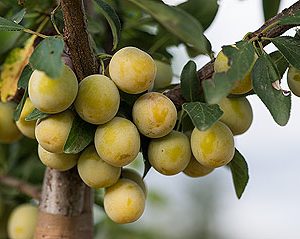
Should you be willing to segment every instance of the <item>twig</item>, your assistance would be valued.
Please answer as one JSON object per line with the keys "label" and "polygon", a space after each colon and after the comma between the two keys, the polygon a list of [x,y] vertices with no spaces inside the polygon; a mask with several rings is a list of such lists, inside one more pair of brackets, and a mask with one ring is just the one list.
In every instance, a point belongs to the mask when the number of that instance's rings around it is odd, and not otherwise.
{"label": "twig", "polygon": [[[259,29],[254,32],[247,35],[248,40],[255,38],[259,36],[264,37],[262,43],[264,47],[270,43],[268,39],[276,37],[281,35],[288,30],[296,26],[294,25],[279,25],[273,24],[276,22],[285,17],[293,15],[296,12],[300,10],[300,1],[298,1],[288,8],[283,10],[283,11],[264,23]],[[172,89],[164,93],[167,97],[171,99],[175,105],[177,109],[181,109],[181,105],[187,101],[184,98],[181,93],[180,84]],[[202,93],[202,89],[201,82],[208,79],[212,78],[214,71],[214,59],[202,67],[197,73],[199,81],[201,93]]]}
{"label": "twig", "polygon": [[32,198],[39,200],[40,198],[40,188],[36,186],[34,186],[26,182],[16,178],[10,176],[4,175],[0,175],[0,184],[17,189],[19,191],[31,197]]}

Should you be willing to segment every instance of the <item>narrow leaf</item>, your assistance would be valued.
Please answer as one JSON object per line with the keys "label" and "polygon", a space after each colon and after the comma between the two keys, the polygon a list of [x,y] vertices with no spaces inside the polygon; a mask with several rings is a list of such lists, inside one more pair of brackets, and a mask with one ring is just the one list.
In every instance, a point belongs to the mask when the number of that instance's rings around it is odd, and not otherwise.
{"label": "narrow leaf", "polygon": [[181,84],[181,92],[184,97],[187,101],[199,101],[200,99],[200,88],[199,81],[197,75],[197,71],[195,62],[191,61],[189,61],[184,67],[181,74],[180,78]]}
{"label": "narrow leaf", "polygon": [[232,160],[229,164],[229,165],[232,175],[234,185],[236,194],[239,199],[240,199],[246,187],[249,180],[248,167],[247,163],[244,158],[238,150],[236,148],[234,157]]}
{"label": "narrow leaf", "polygon": [[26,89],[28,85],[29,80],[32,73],[33,72],[30,66],[28,65],[27,64],[23,70],[18,82],[18,88]]}
{"label": "narrow leaf", "polygon": [[280,76],[282,78],[289,65],[289,64],[282,54],[278,51],[275,51],[271,53],[270,56],[276,68],[277,69]]}
{"label": "narrow leaf", "polygon": [[24,8],[21,10],[12,17],[12,21],[18,24],[19,23],[22,21],[26,13],[26,9]]}
{"label": "narrow leaf", "polygon": [[287,94],[283,90],[279,89],[273,87],[274,84],[279,81],[279,77],[274,66],[271,61],[270,57],[266,53],[265,55],[260,56],[253,68],[252,75],[253,88],[256,93],[269,110],[276,123],[282,126],[286,125],[288,121],[290,116],[291,102],[291,93]]}
{"label": "narrow leaf", "polygon": [[283,36],[274,38],[271,41],[278,49],[286,59],[291,65],[298,69],[300,69],[300,41],[299,39],[288,36]]}
{"label": "narrow leaf", "polygon": [[24,27],[23,26],[18,24],[13,21],[6,19],[2,17],[0,17],[0,31],[20,31],[24,29]]}
{"label": "narrow leaf", "polygon": [[45,113],[42,112],[35,108],[30,114],[25,117],[25,121],[32,121],[40,119],[43,119],[49,116],[49,114]]}
{"label": "narrow leaf", "polygon": [[20,102],[16,108],[15,112],[14,113],[14,120],[17,121],[19,120],[20,116],[26,100],[28,96],[28,94],[27,87]]}
{"label": "narrow leaf", "polygon": [[102,13],[108,22],[111,28],[113,37],[113,49],[111,50],[115,50],[117,47],[118,43],[120,39],[121,25],[119,18],[114,9],[108,4],[105,1],[101,0],[95,0],[95,1],[100,8],[101,13]]}
{"label": "narrow leaf", "polygon": [[265,21],[276,15],[278,12],[281,0],[263,0],[263,8]]}
{"label": "narrow leaf", "polygon": [[95,131],[95,126],[86,122],[82,120],[78,115],[73,121],[71,129],[68,138],[64,147],[64,152],[67,153],[75,154],[80,152],[87,146],[91,143],[94,137]]}
{"label": "narrow leaf", "polygon": [[143,178],[145,177],[151,168],[152,166],[149,161],[148,156],[148,150],[150,142],[150,138],[147,137],[143,135],[139,136],[141,137],[141,146],[143,158],[144,166]]}
{"label": "narrow leaf", "polygon": [[203,30],[201,24],[192,16],[178,7],[174,7],[167,5],[162,2],[157,2],[149,0],[128,0],[138,6],[146,12],[148,13],[171,33],[176,36],[182,41],[191,46],[195,48],[200,52],[204,53],[204,54],[208,53],[207,48],[207,42],[203,34]]}
{"label": "narrow leaf", "polygon": [[210,104],[214,104],[219,103],[220,100],[225,97],[229,94],[236,81],[244,79],[250,72],[256,60],[255,56],[255,52],[253,44],[245,41],[241,41],[233,45],[228,46],[224,46],[222,52],[228,57],[229,67],[228,71],[214,74],[212,80],[206,80],[202,83],[206,100]]}
{"label": "narrow leaf", "polygon": [[61,56],[63,52],[64,46],[64,42],[62,38],[58,37],[50,36],[52,37],[48,37],[42,41],[40,43],[35,49],[30,58],[30,63],[33,69],[36,69],[45,72],[49,77],[53,78],[57,78],[62,74],[63,68],[63,62]]}
{"label": "narrow leaf", "polygon": [[282,25],[299,25],[300,23],[300,11],[298,11],[293,14],[289,16],[283,18],[279,20],[279,24]]}
{"label": "narrow leaf", "polygon": [[182,105],[182,109],[187,112],[191,119],[195,127],[200,130],[203,131],[207,129],[213,125],[214,123],[220,119],[223,113],[219,106],[215,104],[216,105],[209,105],[205,103],[199,102],[192,102],[188,103],[185,103]]}

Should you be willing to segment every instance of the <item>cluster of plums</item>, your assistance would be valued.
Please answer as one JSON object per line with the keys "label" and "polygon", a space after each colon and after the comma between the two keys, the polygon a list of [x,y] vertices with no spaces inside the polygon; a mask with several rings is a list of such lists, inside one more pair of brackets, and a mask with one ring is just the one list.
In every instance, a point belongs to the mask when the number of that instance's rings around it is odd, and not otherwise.
{"label": "cluster of plums", "polygon": [[[148,157],[151,164],[159,173],[166,175],[173,175],[183,172],[190,177],[199,177],[207,175],[215,168],[228,164],[234,156],[234,141],[233,136],[244,133],[250,126],[253,118],[251,106],[246,98],[225,98],[220,102],[220,106],[224,113],[221,119],[206,131],[201,131],[196,128],[191,132],[180,132],[174,130],[177,119],[177,111],[172,101],[161,93],[148,91],[153,87],[159,88],[154,81],[157,75],[163,78],[159,70],[160,66],[146,53],[134,47],[125,47],[114,54],[109,64],[108,76],[97,74],[86,77],[79,84],[75,75],[69,67],[65,65],[62,75],[56,79],[49,78],[44,72],[35,70],[31,76],[28,87],[29,98],[27,98],[18,121],[13,122],[13,113],[16,106],[12,103],[0,103],[0,143],[10,143],[19,139],[22,134],[39,142],[38,152],[41,162],[51,168],[62,171],[70,169],[77,165],[79,175],[86,184],[93,188],[105,188],[104,207],[107,214],[112,220],[118,223],[129,223],[138,219],[144,211],[147,190],[141,176],[133,170],[122,168],[136,159],[141,147],[141,134],[147,137],[150,141],[148,149]],[[77,113],[83,120],[97,126],[93,143],[78,154],[64,154],[64,147]],[[118,114],[120,103],[120,95],[119,90],[131,94],[147,93],[142,94],[135,102],[132,109],[132,122]],[[250,90],[248,85],[252,81],[244,78],[233,90],[233,94],[241,94]],[[45,118],[30,122],[25,119],[35,108],[49,115]],[[219,54],[215,64],[215,71],[228,71],[225,55]],[[173,75],[169,73],[168,78]]]}

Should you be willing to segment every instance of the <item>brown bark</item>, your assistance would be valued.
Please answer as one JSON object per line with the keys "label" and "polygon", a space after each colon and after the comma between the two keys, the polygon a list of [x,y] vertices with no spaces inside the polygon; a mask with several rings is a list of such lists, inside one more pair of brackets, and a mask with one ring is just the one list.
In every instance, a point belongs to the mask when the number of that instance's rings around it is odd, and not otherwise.
{"label": "brown bark", "polygon": [[[45,174],[41,199],[39,209],[39,218],[36,230],[35,239],[89,239],[93,238],[92,202],[93,198],[91,189],[84,184],[78,174],[76,167],[66,172],[61,172],[48,168]],[[73,68],[79,80],[89,75],[98,73],[98,65],[94,54],[90,45],[89,38],[83,4],[82,0],[62,0],[60,1],[64,17],[65,28],[64,29],[64,37],[72,62]]]}
{"label": "brown bark", "polygon": [[[281,35],[288,30],[296,26],[292,25],[286,25],[284,26],[276,25],[272,27],[265,32],[266,27],[267,28],[275,22],[287,16],[291,16],[296,12],[300,10],[300,0],[288,8],[283,10],[283,11],[267,21],[257,30],[252,33],[248,35],[248,40],[258,36],[262,37],[273,38]],[[200,90],[202,91],[202,87],[201,82],[208,79],[212,78],[214,71],[214,59],[205,65],[197,72],[200,86]],[[181,109],[181,105],[187,101],[184,98],[181,93],[180,85],[179,85],[168,91],[164,94],[171,99],[174,103],[177,109]],[[265,40],[261,42],[265,46],[271,42]],[[261,33],[264,32],[264,34]],[[203,92],[198,92],[201,93]]]}

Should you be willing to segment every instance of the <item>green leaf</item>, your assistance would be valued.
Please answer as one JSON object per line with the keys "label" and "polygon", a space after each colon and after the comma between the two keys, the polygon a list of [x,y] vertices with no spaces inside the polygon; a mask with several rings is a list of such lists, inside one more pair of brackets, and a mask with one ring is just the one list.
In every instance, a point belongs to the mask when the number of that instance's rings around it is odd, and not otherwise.
{"label": "green leaf", "polygon": [[200,22],[204,29],[207,29],[213,21],[218,11],[219,6],[218,4],[218,0],[189,0],[177,6],[187,12],[193,16]]}
{"label": "green leaf", "polygon": [[29,80],[31,76],[31,75],[33,72],[30,66],[28,65],[26,65],[22,72],[22,73],[18,81],[18,88],[21,88],[26,89],[28,85]]}
{"label": "green leaf", "polygon": [[228,165],[230,168],[232,175],[234,185],[236,194],[239,199],[240,199],[246,187],[249,180],[248,167],[247,163],[244,158],[241,154],[236,148],[234,157]]}
{"label": "green leaf", "polygon": [[276,68],[277,69],[280,76],[280,78],[282,78],[289,65],[288,63],[282,54],[278,51],[275,51],[271,53],[270,56]]}
{"label": "green leaf", "polygon": [[95,0],[95,1],[100,8],[101,13],[102,13],[108,22],[111,28],[113,37],[113,49],[111,50],[115,50],[117,47],[118,43],[120,39],[121,25],[119,18],[114,9],[108,4],[105,1],[101,0]]}
{"label": "green leaf", "polygon": [[281,0],[263,0],[263,8],[265,21],[276,15],[278,12]]}
{"label": "green leaf", "polygon": [[278,49],[286,59],[291,65],[298,69],[300,69],[300,41],[299,39],[288,36],[283,36],[274,38],[271,41]]}
{"label": "green leaf", "polygon": [[36,69],[45,72],[49,77],[53,78],[57,78],[62,74],[64,65],[61,56],[63,52],[64,46],[64,42],[62,38],[58,37],[50,36],[52,37],[48,37],[42,41],[40,43],[35,49],[30,58],[29,61],[33,69]]}
{"label": "green leaf", "polygon": [[236,81],[244,79],[250,72],[256,60],[255,55],[255,50],[252,44],[248,42],[244,41],[240,41],[234,45],[224,46],[222,50],[224,54],[228,57],[230,67],[228,71],[214,74],[212,79],[203,81],[202,84],[205,96],[206,101],[210,104],[214,104],[219,103],[220,100],[225,97],[229,94]]}
{"label": "green leaf", "polygon": [[293,14],[289,16],[283,18],[279,20],[279,24],[282,25],[299,25],[300,23],[300,11],[298,11]]}
{"label": "green leaf", "polygon": [[25,121],[32,121],[40,119],[43,119],[49,116],[49,114],[45,113],[42,112],[35,108],[30,114],[25,117]]}
{"label": "green leaf", "polygon": [[199,102],[191,102],[189,103],[185,103],[182,105],[182,109],[187,112],[191,119],[195,127],[200,130],[203,131],[211,127],[214,123],[220,119],[223,113],[219,106],[215,104],[216,105],[209,105],[205,103]]}
{"label": "green leaf", "polygon": [[24,8],[21,10],[12,17],[12,21],[18,24],[19,23],[22,21],[26,13],[26,9]]}
{"label": "green leaf", "polygon": [[141,146],[143,158],[144,166],[143,178],[145,178],[145,177],[151,168],[152,166],[149,161],[148,154],[148,150],[150,142],[150,138],[147,137],[143,135],[140,135],[141,139]]}
{"label": "green leaf", "polygon": [[269,110],[276,123],[282,126],[286,125],[288,121],[290,116],[291,102],[291,94],[285,95],[285,92],[280,89],[273,88],[279,80],[279,76],[275,69],[271,59],[267,54],[263,54],[265,55],[260,56],[253,68],[252,75],[253,88],[256,93]]}
{"label": "green leaf", "polygon": [[180,78],[181,84],[181,92],[184,98],[188,101],[200,101],[200,88],[199,81],[197,75],[197,70],[195,62],[191,61],[189,61],[184,67],[181,74]]}
{"label": "green leaf", "polygon": [[20,31],[26,28],[23,27],[23,26],[16,23],[14,21],[8,20],[2,17],[0,17],[0,31]]}
{"label": "green leaf", "polygon": [[207,42],[203,34],[203,30],[200,24],[196,19],[186,12],[177,7],[168,6],[162,2],[156,2],[149,0],[128,0],[135,4],[148,13],[171,33],[176,36],[182,41],[191,46],[195,48],[200,52],[204,53],[204,54],[208,53],[207,46]]}
{"label": "green leaf", "polygon": [[78,116],[77,115],[73,121],[71,129],[68,138],[64,147],[64,153],[66,153],[75,154],[80,152],[93,141],[94,136],[95,132],[95,126],[86,122],[83,120]]}
{"label": "green leaf", "polygon": [[14,113],[14,120],[17,121],[19,120],[20,116],[26,100],[28,96],[28,92],[26,87],[25,89],[26,89],[20,102],[16,108],[15,112]]}

